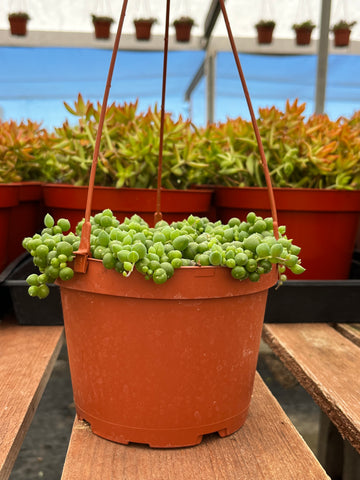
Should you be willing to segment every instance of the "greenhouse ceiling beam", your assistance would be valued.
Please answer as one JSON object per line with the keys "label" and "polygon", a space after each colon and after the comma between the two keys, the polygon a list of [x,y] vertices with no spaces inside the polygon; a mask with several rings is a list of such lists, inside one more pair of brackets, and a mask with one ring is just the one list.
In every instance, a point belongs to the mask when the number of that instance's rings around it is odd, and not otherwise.
{"label": "greenhouse ceiling beam", "polygon": [[[208,11],[204,24],[204,33],[203,38],[204,48],[205,52],[207,50],[210,38],[218,17],[221,11],[219,0],[212,0],[211,4]],[[193,78],[185,93],[185,101],[189,102],[192,94],[198,84],[206,73],[206,58],[200,66]],[[214,112],[214,106],[212,105],[207,105],[207,112]],[[211,99],[208,94],[207,98],[207,102],[212,101],[214,104],[214,98]],[[214,72],[213,68],[209,69],[209,74]],[[214,85],[214,79],[210,80],[211,85]]]}
{"label": "greenhouse ceiling beam", "polygon": [[203,60],[203,61],[190,83],[185,93],[185,101],[190,101],[191,95],[192,93],[195,89],[198,84],[201,80],[205,73],[205,60]]}
{"label": "greenhouse ceiling beam", "polygon": [[213,0],[209,8],[209,9],[204,25],[204,38],[206,42],[205,48],[206,48],[216,23],[218,17],[220,13],[221,9],[219,0]]}
{"label": "greenhouse ceiling beam", "polygon": [[320,26],[320,36],[318,46],[317,73],[316,81],[315,104],[315,113],[320,114],[324,113],[325,105],[326,88],[327,78],[328,51],[329,45],[329,30],[330,22],[331,0],[322,0]]}

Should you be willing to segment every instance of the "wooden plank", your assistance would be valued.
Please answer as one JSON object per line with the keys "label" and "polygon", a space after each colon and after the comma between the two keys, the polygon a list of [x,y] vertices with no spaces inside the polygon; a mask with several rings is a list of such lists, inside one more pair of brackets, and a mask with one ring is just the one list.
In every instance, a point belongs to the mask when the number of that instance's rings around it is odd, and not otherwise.
{"label": "wooden plank", "polygon": [[71,438],[61,480],[100,480],[104,479],[119,480],[172,480],[176,479],[187,480],[237,480],[241,479],[252,480],[320,480],[329,478],[257,373],[252,401],[248,417],[243,427],[232,435],[221,439],[217,434],[205,436],[201,444],[194,447],[178,449],[152,449],[147,446],[132,444],[126,446],[110,442],[93,434],[88,424],[75,419]]}
{"label": "wooden plank", "polygon": [[360,348],[360,324],[344,324],[340,323],[333,326],[337,330],[344,336],[350,340],[356,345]]}
{"label": "wooden plank", "polygon": [[5,321],[0,324],[0,480],[6,480],[9,476],[25,435],[31,422],[62,345],[64,337],[62,326],[20,326],[12,322]]}
{"label": "wooden plank", "polygon": [[360,348],[354,344],[330,326],[325,324],[266,324],[263,330],[263,338],[308,392],[336,426],[341,434],[360,453],[360,378],[359,374],[360,358]]}

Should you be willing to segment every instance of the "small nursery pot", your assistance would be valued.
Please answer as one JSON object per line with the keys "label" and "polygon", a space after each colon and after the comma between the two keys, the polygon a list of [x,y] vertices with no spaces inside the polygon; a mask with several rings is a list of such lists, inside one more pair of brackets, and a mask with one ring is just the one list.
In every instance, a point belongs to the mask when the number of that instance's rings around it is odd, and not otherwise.
{"label": "small nursery pot", "polygon": [[27,34],[27,28],[28,18],[24,16],[20,16],[18,17],[13,17],[9,18],[10,29],[11,35],[18,36],[26,36]]}
{"label": "small nursery pot", "polygon": [[135,32],[137,41],[138,40],[150,40],[151,36],[151,29],[154,22],[154,20],[150,19],[151,20],[147,20],[143,19],[145,20],[134,20]]}
{"label": "small nursery pot", "polygon": [[76,273],[72,280],[57,282],[60,286],[72,382],[77,415],[90,423],[93,433],[124,445],[130,442],[145,443],[153,447],[182,447],[200,443],[204,434],[216,432],[226,437],[241,427],[246,419],[253,387],[268,289],[276,283],[277,273],[275,269],[261,278],[259,282],[233,280],[228,267],[182,267],[164,284],[158,286],[135,270],[127,279],[113,270],[106,270],[99,260],[90,259],[86,274]]}
{"label": "small nursery pot", "polygon": [[334,31],[334,46],[337,47],[346,47],[348,46],[350,42],[350,38],[351,30],[347,28],[341,28],[343,29],[338,29]]}
{"label": "small nursery pot", "polygon": [[[273,188],[276,200],[279,225],[286,225],[288,237],[294,240],[294,244],[301,246],[301,259],[306,271],[301,275],[301,279],[318,280],[348,279],[355,242],[356,234],[360,219],[360,191],[289,188]],[[233,216],[243,219],[249,211],[254,210],[259,215],[264,217],[272,215],[268,206],[268,198],[267,189],[262,187],[217,187],[215,191],[215,201],[218,218],[226,223]],[[300,278],[289,271],[288,277],[292,279]],[[330,259],[326,252],[331,252]]]}
{"label": "small nursery pot", "polygon": [[111,21],[99,20],[97,20],[93,22],[94,28],[95,38],[98,39],[110,39]]}
{"label": "small nursery pot", "polygon": [[271,44],[273,39],[273,35],[274,27],[261,26],[257,26],[256,28],[257,32],[257,40],[259,44]]}
{"label": "small nursery pot", "polygon": [[18,189],[19,203],[11,209],[11,213],[10,224],[7,247],[8,257],[8,261],[12,261],[25,251],[22,245],[23,238],[31,235],[35,232],[40,231],[43,225],[42,221],[43,217],[42,186],[41,182],[21,182],[14,183],[14,187]]}
{"label": "small nursery pot", "polygon": [[193,22],[187,21],[180,21],[180,20],[175,23],[174,22],[175,29],[176,41],[179,42],[189,42],[191,38],[191,32],[193,24]]}
{"label": "small nursery pot", "polygon": [[296,30],[295,28],[296,40],[296,44],[299,45],[309,45],[311,42],[312,29],[308,28],[297,28]]}
{"label": "small nursery pot", "polygon": [[[110,205],[114,206],[112,210],[121,222],[126,217],[138,214],[152,227],[154,223],[154,212],[156,208],[156,190],[143,188],[122,188],[94,186],[93,213],[101,212]],[[182,220],[192,214],[200,216],[207,216],[210,212],[213,189],[189,189],[185,190],[163,189],[161,194],[163,219],[169,222]],[[45,184],[43,187],[45,208],[57,219],[63,217],[69,219],[74,232],[77,223],[84,217],[87,195],[87,187],[62,184]]]}
{"label": "small nursery pot", "polygon": [[4,269],[7,264],[11,262],[8,253],[8,240],[10,236],[10,222],[12,209],[16,207],[19,203],[19,191],[16,184],[0,184],[0,233],[1,231],[0,240],[0,272]]}

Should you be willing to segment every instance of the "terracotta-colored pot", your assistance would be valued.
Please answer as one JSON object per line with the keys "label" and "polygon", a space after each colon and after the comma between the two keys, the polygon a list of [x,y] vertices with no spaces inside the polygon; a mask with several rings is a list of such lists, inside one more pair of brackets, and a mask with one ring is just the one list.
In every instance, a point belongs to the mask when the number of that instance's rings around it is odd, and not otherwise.
{"label": "terracotta-colored pot", "polygon": [[312,29],[306,28],[297,28],[299,29],[295,29],[296,37],[296,44],[299,45],[309,45],[311,41],[311,39]]}
{"label": "terracotta-colored pot", "polygon": [[[154,213],[156,209],[156,189],[126,188],[117,189],[112,187],[99,187],[95,186],[92,207],[93,212],[97,213],[113,205],[112,211],[120,221],[134,214],[138,214],[153,227],[154,221]],[[78,222],[84,217],[88,187],[59,184],[45,184],[43,188],[45,209],[57,219],[63,217],[69,219],[73,231]],[[184,190],[171,190],[163,189],[161,195],[163,219],[169,222],[182,220],[192,214],[200,216],[207,216],[210,208],[213,191],[209,189],[199,190],[192,189]]]}
{"label": "terracotta-colored pot", "polygon": [[13,18],[9,18],[10,30],[11,34],[17,36],[26,36],[27,32],[27,25],[28,19],[24,17],[11,17]]}
{"label": "terracotta-colored pot", "polygon": [[97,20],[93,22],[94,26],[95,35],[96,39],[109,39],[110,35],[111,22],[107,21],[103,21]]}
{"label": "terracotta-colored pot", "polygon": [[65,282],[59,281],[60,286],[74,398],[77,415],[89,422],[94,433],[109,440],[126,444],[130,442],[145,443],[153,447],[181,447],[200,443],[204,434],[219,432],[220,436],[227,436],[241,427],[245,421],[252,393],[268,289],[276,283],[277,275],[275,269],[257,282],[234,280],[226,267],[181,267],[165,284],[157,285],[147,280],[136,270],[127,279],[113,270],[106,270],[99,260],[90,259],[86,274],[76,273],[73,279]]}
{"label": "terracotta-colored pot", "polygon": [[10,259],[8,253],[7,246],[8,248],[8,239],[10,231],[10,220],[11,212],[12,208],[19,204],[19,191],[17,187],[12,184],[0,184],[0,254],[0,272],[4,269],[6,265],[10,263]]}
{"label": "terracotta-colored pot", "polygon": [[272,43],[272,39],[273,35],[274,27],[258,26],[256,27],[257,31],[257,40],[259,44],[268,44]]}
{"label": "terracotta-colored pot", "polygon": [[345,47],[349,45],[351,29],[338,29],[333,32],[334,34],[334,46],[337,47]]}
{"label": "terracotta-colored pot", "polygon": [[[275,188],[274,193],[276,202],[279,224],[286,225],[288,237],[293,239],[295,244],[301,247],[300,257],[306,270],[300,277],[289,273],[289,278],[302,280],[311,279],[323,280],[338,279],[348,279],[360,215],[360,191],[308,189]],[[243,219],[250,210],[261,216],[270,216],[268,194],[266,188],[251,187],[247,188],[219,187],[215,189],[215,200],[218,218],[225,222],[234,216]]]}
{"label": "terracotta-colored pot", "polygon": [[134,20],[135,29],[136,37],[137,40],[149,40],[151,36],[151,28],[154,22],[153,20]]}
{"label": "terracotta-colored pot", "polygon": [[43,213],[42,190],[42,184],[39,182],[21,182],[13,184],[18,189],[19,203],[11,209],[11,214],[9,230],[7,250],[8,256],[8,261],[11,261],[25,251],[22,245],[22,240],[27,236],[32,236],[43,228]]}
{"label": "terracotta-colored pot", "polygon": [[194,23],[183,21],[177,21],[174,25],[175,29],[176,39],[179,42],[189,42],[191,37],[191,31],[193,24]]}

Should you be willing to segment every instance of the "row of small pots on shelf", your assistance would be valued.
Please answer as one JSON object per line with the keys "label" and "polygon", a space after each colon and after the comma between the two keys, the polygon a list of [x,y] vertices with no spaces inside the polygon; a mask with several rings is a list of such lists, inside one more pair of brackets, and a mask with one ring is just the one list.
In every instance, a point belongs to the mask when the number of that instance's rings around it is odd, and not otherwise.
{"label": "row of small pots on shelf", "polygon": [[[191,37],[191,30],[195,20],[189,17],[181,17],[173,21],[173,25],[175,29],[176,39],[179,42],[189,42]],[[142,41],[151,39],[151,27],[157,22],[157,18],[138,18],[133,21],[135,28],[136,39]],[[110,27],[114,20],[110,17],[101,17],[92,15],[92,20],[94,25],[96,38],[108,39],[110,35]]]}
{"label": "row of small pots on shelf", "polygon": [[[349,45],[351,29],[357,22],[349,22],[342,20],[331,27],[334,34],[334,45],[337,47],[343,47]],[[176,39],[179,42],[189,42],[191,37],[191,30],[194,24],[194,20],[190,17],[181,17],[172,23],[175,29]],[[28,14],[24,12],[9,13],[10,30],[12,35],[23,36],[27,34],[27,22],[30,18]],[[313,29],[317,26],[310,20],[292,25],[296,35],[296,45],[309,45],[311,41],[311,36]],[[106,39],[110,38],[110,31],[111,25],[114,21],[112,17],[92,15],[92,21],[95,31],[95,37],[99,39]],[[272,20],[260,20],[256,25],[258,44],[271,44],[276,23]],[[157,22],[157,18],[139,18],[134,20],[135,32],[137,40],[149,40],[151,37],[151,29],[153,24]]]}
{"label": "row of small pots on shelf", "polygon": [[[27,23],[30,17],[26,12],[15,12],[8,15],[11,34],[17,36],[25,36],[27,33]],[[181,17],[173,21],[173,25],[175,29],[176,39],[179,42],[189,42],[191,35],[191,29],[194,24],[193,18],[187,17]],[[94,26],[95,37],[98,39],[106,39],[110,38],[110,29],[114,19],[108,16],[100,16],[92,14],[91,18]],[[140,18],[134,20],[135,31],[137,40],[149,40],[151,36],[151,28],[153,24],[157,22],[157,18]]]}
{"label": "row of small pots on shelf", "polygon": [[[349,22],[341,20],[332,27],[331,30],[334,35],[334,45],[337,47],[343,47],[349,45],[351,29],[356,23],[355,21]],[[257,33],[258,44],[272,44],[273,34],[276,24],[274,20],[260,20],[255,26]],[[310,20],[298,24],[294,24],[292,27],[296,35],[296,45],[310,45],[312,32],[316,25]]]}
{"label": "row of small pots on shelf", "polygon": [[[288,237],[301,247],[301,257],[306,270],[301,279],[348,279],[360,216],[360,191],[290,188],[275,188],[274,191],[280,225],[286,225]],[[3,234],[0,239],[0,251],[2,255],[0,266],[0,271],[23,251],[21,244],[23,238],[34,233],[40,229],[44,213],[50,213],[55,219],[66,218],[70,221],[73,230],[78,222],[84,217],[87,193],[87,187],[64,184],[43,184],[39,182],[21,182],[12,184],[0,184],[0,211],[1,231],[11,233],[12,239]],[[164,220],[170,223],[183,220],[191,214],[217,221],[228,222],[233,216],[244,220],[248,212],[253,211],[264,218],[271,216],[267,190],[263,187],[238,187],[204,186],[185,190],[163,189],[161,193],[161,208]],[[156,209],[156,189],[120,188],[95,186],[92,209],[94,214],[110,207],[120,221],[135,214],[139,215],[150,225],[154,225],[154,213]],[[297,278],[290,273],[289,278]]]}

